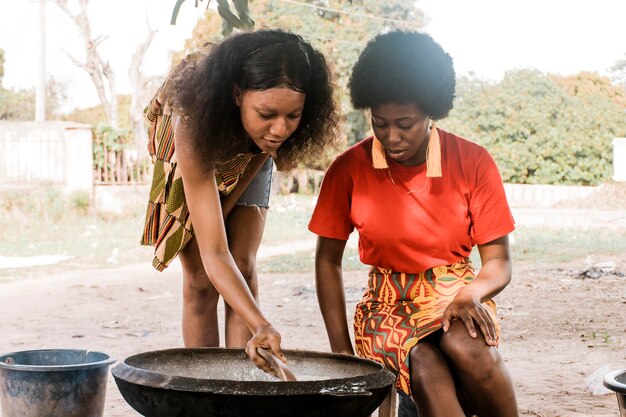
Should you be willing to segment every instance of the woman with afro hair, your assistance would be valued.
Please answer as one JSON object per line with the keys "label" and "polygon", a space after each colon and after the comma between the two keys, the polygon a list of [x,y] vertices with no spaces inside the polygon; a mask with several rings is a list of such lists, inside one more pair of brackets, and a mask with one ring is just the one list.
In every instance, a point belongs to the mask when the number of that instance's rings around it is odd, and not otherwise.
{"label": "woman with afro hair", "polygon": [[[358,232],[360,260],[371,267],[367,287],[354,316],[355,347],[358,355],[378,361],[397,375],[396,388],[410,397],[417,406],[420,417],[439,416],[451,417],[469,415],[506,417],[518,415],[513,385],[498,350],[499,329],[493,297],[504,289],[512,278],[508,236],[515,228],[497,165],[483,147],[435,126],[434,120],[445,118],[453,106],[455,76],[451,57],[428,35],[416,32],[394,31],[376,37],[367,44],[354,67],[350,82],[351,99],[355,108],[370,110],[373,135],[359,142],[337,157],[326,173],[309,227],[318,237],[316,253],[316,282],[318,298],[333,353],[354,354],[346,318],[341,262],[348,237],[355,228]],[[482,267],[476,274],[469,257],[474,246],[478,246]]]}
{"label": "woman with afro hair", "polygon": [[257,352],[258,347],[269,348],[284,361],[280,346],[280,336],[263,315],[257,304],[256,254],[262,238],[268,206],[273,160],[280,169],[289,169],[304,161],[316,159],[335,138],[337,123],[329,70],[323,56],[299,36],[286,31],[267,29],[233,35],[201,52],[190,54],[172,70],[146,110],[150,152],[154,163],[154,174],[142,240],[142,244],[155,246],[154,267],[162,272],[176,256],[180,259],[183,275],[183,338],[186,347],[219,346],[217,304],[220,293],[226,303],[225,341],[227,347],[244,347],[256,365],[267,371],[272,370]]}

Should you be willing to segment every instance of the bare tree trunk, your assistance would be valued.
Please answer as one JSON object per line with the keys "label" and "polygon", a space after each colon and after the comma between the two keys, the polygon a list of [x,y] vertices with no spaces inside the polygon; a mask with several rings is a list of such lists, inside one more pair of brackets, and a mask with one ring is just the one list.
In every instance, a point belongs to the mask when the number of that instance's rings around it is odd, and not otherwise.
{"label": "bare tree trunk", "polygon": [[39,50],[38,73],[36,89],[36,98],[35,119],[37,122],[41,122],[45,121],[46,115],[46,46],[46,21],[45,17],[46,13],[46,9],[45,0],[40,0],[39,11]]}
{"label": "bare tree trunk", "polygon": [[116,81],[115,74],[113,70],[108,61],[100,61],[100,67],[102,68],[102,72],[108,81],[109,89],[109,124],[116,128],[119,126],[118,115],[118,102],[116,92]]}
{"label": "bare tree trunk", "polygon": [[67,0],[53,0],[55,4],[67,14],[77,27],[85,45],[86,54],[84,63],[80,61],[68,54],[73,63],[87,72],[91,78],[95,87],[107,121],[112,126],[116,128],[118,127],[115,75],[109,63],[102,58],[97,49],[97,48],[106,38],[106,36],[100,36],[94,39],[92,35],[90,24],[87,13],[87,8],[90,0],[79,0],[80,12],[74,14],[68,7]]}
{"label": "bare tree trunk", "polygon": [[136,146],[137,152],[137,160],[140,161],[147,156],[147,136],[143,122],[143,110],[149,99],[155,92],[157,87],[152,85],[154,81],[159,79],[159,77],[147,77],[143,75],[142,68],[143,59],[157,32],[156,30],[150,28],[149,22],[148,25],[149,34],[145,41],[137,47],[132,57],[128,73],[132,90],[130,108],[130,118],[132,131]]}

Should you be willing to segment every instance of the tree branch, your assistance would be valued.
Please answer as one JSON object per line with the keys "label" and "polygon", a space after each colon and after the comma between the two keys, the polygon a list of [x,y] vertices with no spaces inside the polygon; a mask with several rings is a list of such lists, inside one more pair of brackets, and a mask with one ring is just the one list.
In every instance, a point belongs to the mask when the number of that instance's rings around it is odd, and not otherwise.
{"label": "tree branch", "polygon": [[[76,59],[66,52],[66,54],[75,65],[84,70],[89,74],[95,87],[107,121],[112,126],[117,127],[117,107],[115,73],[109,64],[102,58],[97,49],[108,37],[108,35],[101,35],[95,38],[92,35],[88,13],[89,0],[77,0],[81,10],[75,14],[70,10],[67,0],[52,0],[70,19],[74,23],[83,39],[85,48],[85,62],[81,63]],[[104,78],[108,80],[108,89],[106,88]]]}

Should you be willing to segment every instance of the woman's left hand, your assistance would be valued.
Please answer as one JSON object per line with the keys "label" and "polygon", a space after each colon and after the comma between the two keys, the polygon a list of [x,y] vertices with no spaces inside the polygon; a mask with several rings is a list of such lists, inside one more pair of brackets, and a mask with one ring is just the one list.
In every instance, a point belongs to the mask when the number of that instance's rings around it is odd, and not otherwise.
{"label": "woman's left hand", "polygon": [[444,312],[442,319],[443,331],[447,333],[453,320],[461,320],[472,338],[478,338],[477,326],[479,328],[488,346],[497,346],[497,327],[487,306],[483,305],[481,301],[491,299],[510,283],[511,275],[511,264],[509,250],[508,234],[483,244],[478,245],[482,265],[479,273],[472,282],[460,290]]}
{"label": "woman's left hand", "polygon": [[471,338],[475,338],[479,337],[476,328],[477,325],[483,335],[487,345],[493,346],[497,346],[496,335],[496,325],[493,321],[487,307],[482,304],[479,297],[475,295],[466,288],[458,293],[454,299],[448,306],[444,312],[442,319],[443,331],[447,333],[453,320],[461,320],[464,324]]}

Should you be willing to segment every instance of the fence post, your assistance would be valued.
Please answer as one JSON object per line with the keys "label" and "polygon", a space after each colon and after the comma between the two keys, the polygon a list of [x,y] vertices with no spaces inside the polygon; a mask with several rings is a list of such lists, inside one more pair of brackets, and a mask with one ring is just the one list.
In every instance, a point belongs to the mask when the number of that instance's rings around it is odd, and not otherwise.
{"label": "fence post", "polygon": [[622,182],[626,181],[626,138],[614,138],[613,143],[613,163],[614,173],[613,180],[617,182]]}
{"label": "fence post", "polygon": [[65,175],[64,182],[66,191],[83,190],[88,191],[91,197],[93,194],[93,140],[91,126],[87,125],[73,124],[69,124],[64,128],[65,158]]}

